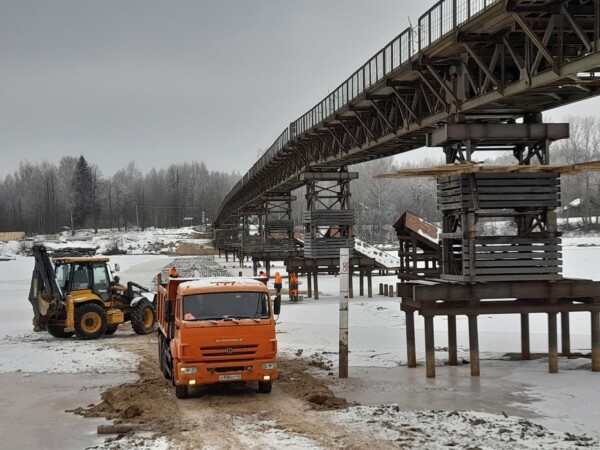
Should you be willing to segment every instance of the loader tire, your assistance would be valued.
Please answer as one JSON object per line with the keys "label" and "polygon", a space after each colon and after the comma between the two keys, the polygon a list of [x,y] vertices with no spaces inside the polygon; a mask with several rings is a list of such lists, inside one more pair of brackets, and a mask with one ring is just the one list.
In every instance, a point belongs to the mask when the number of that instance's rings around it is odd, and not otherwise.
{"label": "loader tire", "polygon": [[131,313],[131,324],[134,331],[139,335],[145,335],[149,334],[154,330],[156,322],[156,317],[155,310],[151,302],[146,299],[143,299],[134,307]]}
{"label": "loader tire", "polygon": [[68,332],[64,331],[64,327],[62,326],[52,325],[48,324],[47,326],[46,324],[46,329],[51,336],[58,338],[69,338],[73,336],[75,332]]}
{"label": "loader tire", "polygon": [[108,326],[106,330],[105,335],[110,335],[114,334],[117,330],[118,328],[118,324],[111,324],[113,325],[108,325]]}
{"label": "loader tire", "polygon": [[80,339],[89,340],[97,339],[104,335],[108,326],[108,318],[105,310],[99,305],[92,303],[88,303],[77,307],[75,310],[75,333]]}

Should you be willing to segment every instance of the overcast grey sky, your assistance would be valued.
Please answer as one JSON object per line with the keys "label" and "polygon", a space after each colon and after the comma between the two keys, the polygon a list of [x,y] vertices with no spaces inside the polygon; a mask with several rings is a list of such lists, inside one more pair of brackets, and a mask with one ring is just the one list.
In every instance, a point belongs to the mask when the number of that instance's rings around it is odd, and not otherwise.
{"label": "overcast grey sky", "polygon": [[[204,161],[210,169],[246,171],[256,159],[258,150],[267,149],[286,126],[317,103],[383,46],[408,26],[408,15],[414,23],[435,1],[409,2],[402,0],[192,0],[69,0],[0,0],[0,177],[14,171],[22,159],[58,161],[62,155],[83,155],[109,176],[132,159],[145,172],[153,166],[160,168],[171,162]],[[570,108],[568,112],[588,115],[597,109],[598,101]],[[563,117],[560,111],[552,117]]]}
{"label": "overcast grey sky", "polygon": [[427,4],[412,7],[399,0],[323,0],[154,1],[150,0],[44,1],[17,0],[0,2],[0,143],[2,150],[1,176],[13,171],[21,159],[57,161],[62,155],[82,155],[99,165],[106,176],[132,159],[145,171],[154,166],[161,167],[172,161],[203,160],[211,169],[246,171],[255,161],[258,149],[267,149],[288,124],[310,108],[407,26],[407,15],[414,19],[425,11]]}

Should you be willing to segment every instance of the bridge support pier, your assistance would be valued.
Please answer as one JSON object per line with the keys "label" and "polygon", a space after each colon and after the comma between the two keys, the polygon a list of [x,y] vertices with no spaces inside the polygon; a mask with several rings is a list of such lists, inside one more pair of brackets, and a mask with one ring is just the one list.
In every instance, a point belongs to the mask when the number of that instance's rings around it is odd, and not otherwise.
{"label": "bridge support pier", "polygon": [[561,316],[561,352],[562,356],[570,356],[571,352],[570,343],[570,327],[569,312],[562,312],[560,316]]}
{"label": "bridge support pier", "polygon": [[450,366],[458,366],[457,343],[457,336],[456,319],[456,315],[447,315],[448,323],[448,341],[449,363]]}
{"label": "bridge support pier", "polygon": [[359,272],[359,294],[361,297],[364,296],[364,272],[365,271],[361,270]]}
{"label": "bridge support pier", "polygon": [[521,321],[521,360],[531,360],[530,345],[529,317],[529,313],[520,313]]}

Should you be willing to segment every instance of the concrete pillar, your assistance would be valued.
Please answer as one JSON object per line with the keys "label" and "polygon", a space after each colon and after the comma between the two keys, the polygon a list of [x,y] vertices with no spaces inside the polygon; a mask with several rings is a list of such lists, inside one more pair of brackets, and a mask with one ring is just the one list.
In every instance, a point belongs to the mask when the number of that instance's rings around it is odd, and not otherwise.
{"label": "concrete pillar", "polygon": [[480,363],[479,356],[478,333],[478,325],[477,321],[478,317],[477,315],[468,315],[469,331],[470,360],[471,376],[480,376]]}
{"label": "concrete pillar", "polygon": [[389,286],[390,285],[384,284],[383,289],[384,296],[388,297],[388,292]]}
{"label": "concrete pillar", "polygon": [[456,319],[456,315],[448,315],[448,340],[449,362],[449,366],[458,366],[457,349],[457,338]]}
{"label": "concrete pillar", "polygon": [[253,276],[255,276],[256,277],[258,273],[257,270],[257,265],[258,265],[256,260],[254,260],[252,261],[253,269]]}
{"label": "concrete pillar", "polygon": [[529,320],[529,313],[521,313],[521,360],[527,360],[531,359],[530,348],[530,343]]}
{"label": "concrete pillar", "polygon": [[407,353],[407,366],[410,368],[416,368],[416,347],[415,336],[414,315],[414,311],[405,311],[406,331]]}
{"label": "concrete pillar", "polygon": [[435,364],[435,355],[434,332],[434,320],[433,316],[425,316],[425,342],[426,364],[426,374],[427,378],[435,378],[436,373]]}
{"label": "concrete pillar", "polygon": [[557,322],[557,313],[548,313],[548,347],[549,345],[548,353],[549,373],[558,373],[558,355]]}
{"label": "concrete pillar", "polygon": [[370,269],[367,274],[368,292],[368,298],[372,298],[373,297],[372,290],[372,272]]}
{"label": "concrete pillar", "polygon": [[388,291],[389,297],[394,297],[394,287],[393,285],[389,285],[389,289]]}
{"label": "concrete pillar", "polygon": [[313,295],[312,290],[312,273],[309,269],[307,272],[307,297],[312,298]]}
{"label": "concrete pillar", "polygon": [[379,283],[379,295],[384,295],[384,287],[383,283]]}
{"label": "concrete pillar", "polygon": [[318,277],[318,269],[315,269],[314,274],[314,299],[317,300],[319,299]]}
{"label": "concrete pillar", "polygon": [[270,260],[266,260],[265,263],[265,271],[267,276],[270,277],[270,274],[271,264]]}

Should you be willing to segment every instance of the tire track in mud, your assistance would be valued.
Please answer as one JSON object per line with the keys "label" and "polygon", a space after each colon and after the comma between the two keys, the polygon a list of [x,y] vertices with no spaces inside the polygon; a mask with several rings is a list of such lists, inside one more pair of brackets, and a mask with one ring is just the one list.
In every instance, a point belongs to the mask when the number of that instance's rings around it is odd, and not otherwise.
{"label": "tire track in mud", "polygon": [[[136,336],[126,331],[119,332],[111,338],[99,341],[107,346],[138,355],[141,359],[138,368],[139,380],[109,389],[102,394],[100,403],[73,411],[86,417],[105,417],[111,419],[118,425],[132,425],[136,430],[150,431],[170,439],[174,444],[186,449],[199,449],[280,448],[287,445],[295,448],[354,449],[373,447],[374,441],[330,421],[327,410],[344,408],[348,406],[345,400],[335,397],[323,381],[310,374],[310,360],[303,358],[280,358],[280,380],[276,381],[272,394],[258,394],[254,385],[219,385],[190,390],[190,399],[176,400],[173,388],[158,369],[156,335]],[[377,449],[395,448],[390,442],[375,441]]]}

